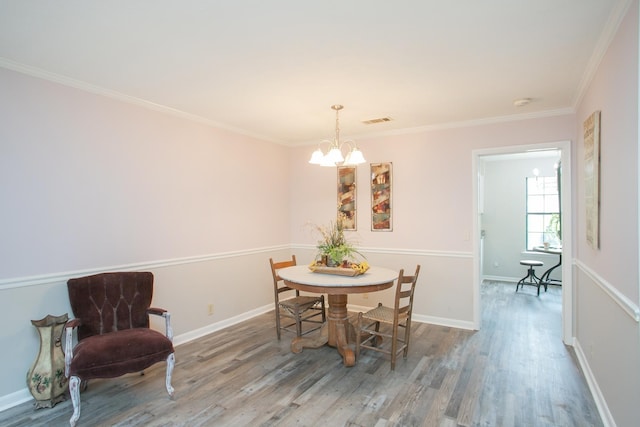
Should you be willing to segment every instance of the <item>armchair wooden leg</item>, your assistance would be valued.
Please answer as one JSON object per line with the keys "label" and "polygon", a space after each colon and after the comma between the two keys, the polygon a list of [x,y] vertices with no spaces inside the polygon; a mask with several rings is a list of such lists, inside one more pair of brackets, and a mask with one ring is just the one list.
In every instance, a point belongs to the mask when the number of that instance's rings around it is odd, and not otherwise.
{"label": "armchair wooden leg", "polygon": [[169,395],[172,396],[174,395],[174,389],[171,384],[172,374],[175,364],[175,353],[171,353],[167,359],[166,383],[166,388]]}
{"label": "armchair wooden leg", "polygon": [[75,376],[71,376],[69,380],[69,389],[74,411],[72,416],[70,420],[70,426],[75,427],[76,424],[80,416],[81,409],[80,394],[80,387],[81,381],[79,377]]}

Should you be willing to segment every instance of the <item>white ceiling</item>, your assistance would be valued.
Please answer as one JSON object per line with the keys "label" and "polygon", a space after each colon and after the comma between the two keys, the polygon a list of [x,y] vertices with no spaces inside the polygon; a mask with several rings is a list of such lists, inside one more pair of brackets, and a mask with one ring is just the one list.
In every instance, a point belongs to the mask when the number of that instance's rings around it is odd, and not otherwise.
{"label": "white ceiling", "polygon": [[[438,127],[572,112],[631,0],[327,0],[319,1],[283,0],[65,0],[1,0],[0,5],[0,66],[55,80],[70,85],[148,105],[278,143],[296,145],[333,137],[335,116],[331,104],[344,104],[340,114],[341,136],[357,138]],[[390,116],[391,122],[365,126],[361,121]],[[524,97],[533,99],[528,106],[514,107],[513,101]]]}

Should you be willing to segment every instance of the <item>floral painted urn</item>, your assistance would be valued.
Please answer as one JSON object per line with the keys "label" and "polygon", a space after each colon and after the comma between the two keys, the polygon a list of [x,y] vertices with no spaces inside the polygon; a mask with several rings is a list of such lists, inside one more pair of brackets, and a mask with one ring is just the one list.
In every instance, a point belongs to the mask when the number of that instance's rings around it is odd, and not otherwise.
{"label": "floral painted urn", "polygon": [[65,373],[65,359],[62,347],[62,339],[65,324],[68,320],[68,313],[60,316],[53,316],[49,315],[40,320],[31,321],[38,331],[40,342],[39,354],[27,374],[27,386],[36,401],[35,408],[49,408],[65,399],[65,392],[68,387],[68,383]]}

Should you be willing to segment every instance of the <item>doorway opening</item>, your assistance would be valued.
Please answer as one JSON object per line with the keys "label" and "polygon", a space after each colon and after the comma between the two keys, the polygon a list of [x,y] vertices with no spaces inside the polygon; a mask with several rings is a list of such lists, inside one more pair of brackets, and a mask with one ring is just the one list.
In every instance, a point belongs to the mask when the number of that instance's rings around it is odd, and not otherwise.
{"label": "doorway opening", "polygon": [[[474,150],[472,154],[473,172],[473,246],[474,284],[474,328],[481,329],[481,308],[480,285],[487,275],[482,266],[487,264],[483,256],[483,205],[485,198],[484,166],[487,161],[496,159],[506,161],[510,159],[540,156],[555,150],[559,155],[558,160],[562,167],[562,176],[560,180],[560,209],[562,213],[559,226],[562,231],[562,254],[564,261],[561,266],[562,282],[562,338],[565,343],[571,345],[572,341],[572,279],[571,262],[572,258],[571,202],[572,198],[571,177],[571,147],[570,140],[530,145],[502,147],[478,150]],[[526,248],[518,248],[519,251]]]}

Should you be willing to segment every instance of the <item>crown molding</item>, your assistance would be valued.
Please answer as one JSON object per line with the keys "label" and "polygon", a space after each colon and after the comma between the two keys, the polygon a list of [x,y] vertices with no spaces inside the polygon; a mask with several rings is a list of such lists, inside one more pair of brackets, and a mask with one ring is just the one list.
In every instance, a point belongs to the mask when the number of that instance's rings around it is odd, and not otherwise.
{"label": "crown molding", "polygon": [[208,126],[232,132],[263,141],[281,144],[281,142],[264,136],[252,133],[242,129],[230,126],[193,114],[189,113],[170,107],[108,89],[86,82],[48,71],[39,68],[16,62],[0,56],[0,67],[20,73],[84,91],[159,112]]}
{"label": "crown molding", "polygon": [[573,105],[576,110],[582,101],[586,92],[592,81],[605,54],[616,34],[623,19],[633,0],[618,0],[611,13],[600,36],[586,68],[577,90]]}

